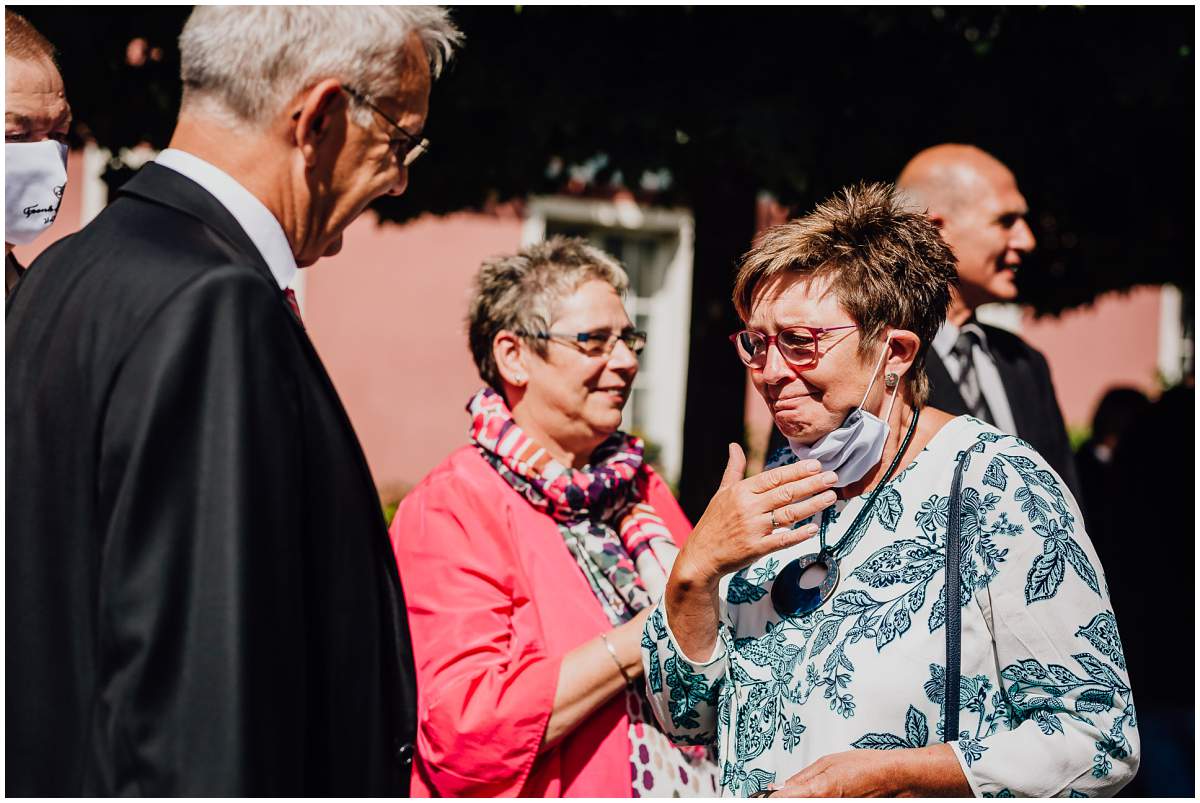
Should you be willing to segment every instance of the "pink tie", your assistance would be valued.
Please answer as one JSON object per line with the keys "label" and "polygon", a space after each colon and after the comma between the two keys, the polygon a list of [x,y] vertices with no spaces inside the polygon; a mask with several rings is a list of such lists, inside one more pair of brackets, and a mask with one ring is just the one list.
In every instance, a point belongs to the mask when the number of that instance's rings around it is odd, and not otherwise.
{"label": "pink tie", "polygon": [[294,291],[290,288],[286,288],[284,291],[285,298],[292,310],[297,320],[303,327],[303,321],[297,299]]}

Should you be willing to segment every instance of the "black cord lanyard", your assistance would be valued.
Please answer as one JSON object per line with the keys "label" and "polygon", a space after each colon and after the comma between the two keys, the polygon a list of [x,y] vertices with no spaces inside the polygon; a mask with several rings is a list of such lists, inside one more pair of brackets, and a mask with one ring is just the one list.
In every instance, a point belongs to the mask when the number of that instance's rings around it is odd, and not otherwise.
{"label": "black cord lanyard", "polygon": [[[820,553],[841,558],[842,547],[859,529],[869,519],[875,503],[885,485],[889,482],[908,448],[915,431],[919,419],[920,409],[914,407],[913,416],[899,449],[880,482],[872,492],[865,504],[846,532],[831,548],[826,546],[826,534],[828,527],[828,519],[823,511],[819,534]],[[856,544],[851,543],[847,551]]]}
{"label": "black cord lanyard", "polygon": [[[839,578],[838,558],[845,545],[846,553],[857,544],[858,533],[869,520],[875,503],[885,485],[889,482],[910,444],[919,419],[920,409],[914,407],[912,419],[898,451],[884,475],[847,531],[830,549],[825,542],[828,519],[824,510],[819,533],[820,550],[792,561],[785,565],[775,580],[771,590],[772,603],[777,613],[786,617],[806,614],[818,608],[832,595]],[[826,569],[825,576],[816,587],[802,586],[800,581],[806,569],[818,563]]]}

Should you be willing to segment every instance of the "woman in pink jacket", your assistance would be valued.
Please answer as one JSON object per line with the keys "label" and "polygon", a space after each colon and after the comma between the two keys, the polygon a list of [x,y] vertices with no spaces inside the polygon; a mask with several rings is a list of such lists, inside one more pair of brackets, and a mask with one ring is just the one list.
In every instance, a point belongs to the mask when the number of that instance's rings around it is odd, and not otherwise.
{"label": "woman in pink jacket", "polygon": [[640,653],[642,626],[650,607],[661,595],[675,555],[691,527],[660,477],[644,462],[642,441],[619,430],[646,336],[632,327],[621,300],[628,283],[624,270],[609,256],[579,240],[556,238],[516,254],[486,262],[478,275],[469,317],[469,342],[485,387],[470,400],[470,443],[451,454],[403,500],[390,531],[402,575],[418,671],[419,731],[412,790],[416,796],[712,796],[716,789],[715,767],[704,748],[672,746],[658,728],[645,700]]}

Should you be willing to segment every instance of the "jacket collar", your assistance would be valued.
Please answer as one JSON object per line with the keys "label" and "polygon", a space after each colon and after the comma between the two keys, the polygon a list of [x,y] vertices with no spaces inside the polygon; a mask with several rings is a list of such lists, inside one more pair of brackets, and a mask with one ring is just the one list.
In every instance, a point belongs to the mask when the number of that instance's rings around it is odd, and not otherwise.
{"label": "jacket collar", "polygon": [[268,265],[281,289],[291,287],[298,269],[291,245],[279,221],[263,202],[232,175],[208,161],[185,150],[168,148],[157,155],[155,163],[174,170],[193,180],[215,197],[233,216],[252,241]]}
{"label": "jacket collar", "polygon": [[278,287],[276,280],[259,250],[233,215],[210,193],[191,179],[172,169],[150,162],[117,191],[117,196],[128,195],[173,208],[195,218],[219,234],[245,256],[272,286]]}

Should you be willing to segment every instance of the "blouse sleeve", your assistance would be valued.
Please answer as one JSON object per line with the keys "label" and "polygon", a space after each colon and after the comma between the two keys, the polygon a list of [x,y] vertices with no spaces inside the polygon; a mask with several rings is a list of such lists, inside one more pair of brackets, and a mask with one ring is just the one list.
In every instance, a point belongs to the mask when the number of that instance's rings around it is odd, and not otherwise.
{"label": "blouse sleeve", "polygon": [[418,751],[425,778],[440,796],[518,796],[535,760],[552,708],[562,656],[548,656],[522,647],[512,633],[514,598],[505,576],[509,573],[506,542],[507,524],[501,505],[483,502],[449,478],[439,478],[417,489],[400,505],[390,530],[404,588],[418,674]]}
{"label": "blouse sleeve", "polygon": [[676,744],[700,745],[715,743],[722,714],[719,702],[730,664],[725,639],[725,628],[721,626],[713,653],[707,661],[697,662],[688,657],[679,646],[667,620],[665,602],[660,600],[649,617],[643,631],[642,650],[647,695],[656,718],[665,734]]}
{"label": "blouse sleeve", "polygon": [[[715,742],[718,716],[717,701],[728,666],[724,642],[719,639],[712,656],[706,663],[696,663],[689,659],[679,647],[667,621],[665,605],[661,600],[650,614],[643,632],[642,651],[647,695],[655,715],[665,734],[676,744],[706,744]],[[666,485],[651,469],[647,497],[667,526],[681,548],[693,527]]]}
{"label": "blouse sleeve", "polygon": [[[1001,686],[989,699],[972,696],[971,678],[963,677],[961,731],[952,747],[976,796],[1112,796],[1134,776],[1140,759],[1136,716],[1121,644],[1102,568],[1082,524],[1078,505],[1065,484],[1040,455],[1018,439],[1006,437],[989,450],[972,449],[963,492],[964,600],[974,585],[975,600],[991,625]],[[980,730],[971,731],[969,710],[995,708],[986,719],[980,714]]]}

